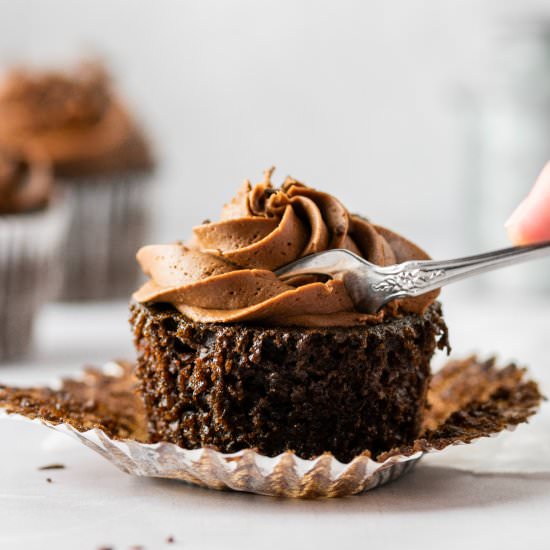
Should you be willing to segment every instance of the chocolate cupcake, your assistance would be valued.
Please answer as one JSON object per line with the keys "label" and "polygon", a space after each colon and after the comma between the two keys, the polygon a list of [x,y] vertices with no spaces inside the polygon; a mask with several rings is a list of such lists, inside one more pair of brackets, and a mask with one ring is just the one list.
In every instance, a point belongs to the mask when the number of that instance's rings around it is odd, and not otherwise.
{"label": "chocolate cupcake", "polygon": [[61,271],[59,263],[68,217],[66,207],[60,196],[53,193],[52,176],[48,163],[42,160],[12,156],[0,151],[0,360],[14,359],[24,355],[30,347],[34,317],[40,306],[55,294],[60,280]]}
{"label": "chocolate cupcake", "polygon": [[109,78],[99,66],[87,63],[71,73],[35,73],[19,71],[9,74],[0,90],[0,146],[16,154],[31,151],[51,159],[56,181],[64,190],[72,206],[71,224],[64,256],[64,279],[61,298],[70,300],[87,299],[103,299],[126,296],[136,285],[138,274],[133,258],[138,247],[144,241],[148,218],[145,206],[153,168],[151,153],[142,133],[112,88]]}
{"label": "chocolate cupcake", "polygon": [[357,312],[342,281],[302,277],[282,283],[273,271],[302,256],[333,248],[346,248],[381,266],[429,256],[400,235],[348,212],[337,199],[288,178],[278,190],[271,185],[269,170],[263,182],[252,187],[247,181],[223,211],[221,221],[194,227],[194,237],[186,243],[146,246],[139,251],[138,259],[149,280],[135,293],[131,319],[138,354],[137,375],[148,418],[150,436],[153,441],[170,441],[188,449],[210,446],[227,453],[251,447],[270,457],[290,449],[307,459],[328,451],[345,463],[366,450],[374,455],[414,441],[420,433],[430,374],[430,361],[435,348],[447,346],[446,329],[435,293],[391,303],[374,315]]}

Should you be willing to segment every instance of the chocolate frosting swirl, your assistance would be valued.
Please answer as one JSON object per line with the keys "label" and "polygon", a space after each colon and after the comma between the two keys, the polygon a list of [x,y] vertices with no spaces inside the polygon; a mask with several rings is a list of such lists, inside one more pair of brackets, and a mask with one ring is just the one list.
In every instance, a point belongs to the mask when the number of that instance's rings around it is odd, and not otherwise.
{"label": "chocolate frosting swirl", "polygon": [[98,64],[82,64],[72,73],[51,72],[37,73],[19,70],[9,74],[0,88],[0,146],[19,155],[23,152],[39,153],[51,159],[57,173],[100,172],[131,168],[148,170],[152,162],[145,142],[126,110],[113,92],[106,72]]}
{"label": "chocolate frosting swirl", "polygon": [[343,283],[338,280],[318,280],[301,277],[289,282],[283,282],[276,277],[274,270],[299,258],[313,253],[335,248],[345,248],[379,265],[388,265],[414,259],[428,259],[426,253],[401,236],[356,215],[351,215],[335,197],[307,186],[289,177],[278,190],[271,185],[272,169],[266,171],[264,181],[254,186],[246,181],[231,202],[224,207],[220,221],[201,225],[193,229],[194,237],[186,243],[144,246],[136,257],[149,280],[133,295],[137,302],[167,302],[194,321],[207,322],[249,322],[274,325],[325,326],[349,326],[382,321],[385,316],[411,312],[422,313],[433,301],[438,293],[391,303],[374,316],[356,311]]}
{"label": "chocolate frosting swirl", "polygon": [[45,207],[48,203],[53,190],[53,181],[49,166],[45,161],[15,158],[0,152],[0,215],[21,213],[40,209]]}

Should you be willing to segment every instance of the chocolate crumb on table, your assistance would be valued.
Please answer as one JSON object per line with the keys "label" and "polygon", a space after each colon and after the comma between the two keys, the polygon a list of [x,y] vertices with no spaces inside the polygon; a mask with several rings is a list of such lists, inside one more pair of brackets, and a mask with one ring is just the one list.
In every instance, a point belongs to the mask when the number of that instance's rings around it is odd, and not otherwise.
{"label": "chocolate crumb on table", "polygon": [[175,538],[172,536],[168,536],[166,540],[167,543],[170,544],[174,543],[175,542]]}
{"label": "chocolate crumb on table", "polygon": [[55,464],[51,464],[39,467],[38,469],[39,471],[50,470],[65,469],[65,465],[63,464],[57,463],[53,463]]}
{"label": "chocolate crumb on table", "polygon": [[46,478],[46,480],[48,483],[52,483],[54,481],[50,478]]}

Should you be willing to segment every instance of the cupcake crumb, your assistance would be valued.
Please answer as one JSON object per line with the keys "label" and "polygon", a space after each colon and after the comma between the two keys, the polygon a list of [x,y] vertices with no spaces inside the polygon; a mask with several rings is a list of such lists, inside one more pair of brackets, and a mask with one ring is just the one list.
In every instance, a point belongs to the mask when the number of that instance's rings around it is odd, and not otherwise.
{"label": "cupcake crumb", "polygon": [[57,463],[53,463],[55,464],[51,464],[39,467],[38,469],[39,471],[50,470],[65,469],[65,465],[63,464]]}

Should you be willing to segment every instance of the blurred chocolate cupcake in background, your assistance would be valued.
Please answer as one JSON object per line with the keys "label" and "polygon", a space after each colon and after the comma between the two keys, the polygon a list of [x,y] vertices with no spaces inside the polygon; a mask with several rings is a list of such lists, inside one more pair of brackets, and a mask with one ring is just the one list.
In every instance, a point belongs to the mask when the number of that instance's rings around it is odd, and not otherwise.
{"label": "blurred chocolate cupcake in background", "polygon": [[0,150],[0,361],[17,358],[25,354],[30,346],[34,318],[40,306],[57,292],[62,272],[60,260],[69,218],[69,210],[60,193],[55,193],[53,189],[53,176],[47,161],[24,156],[13,156]]}
{"label": "blurred chocolate cupcake in background", "polygon": [[8,74],[0,88],[0,146],[15,155],[29,150],[51,160],[56,183],[66,194],[72,206],[71,221],[64,256],[64,272],[61,298],[67,300],[106,299],[126,296],[135,285],[138,275],[134,259],[137,248],[144,242],[148,225],[147,192],[151,182],[154,164],[148,144],[141,130],[113,89],[110,78],[102,67],[95,63],[86,63],[69,72],[40,72],[15,70]]}

